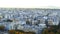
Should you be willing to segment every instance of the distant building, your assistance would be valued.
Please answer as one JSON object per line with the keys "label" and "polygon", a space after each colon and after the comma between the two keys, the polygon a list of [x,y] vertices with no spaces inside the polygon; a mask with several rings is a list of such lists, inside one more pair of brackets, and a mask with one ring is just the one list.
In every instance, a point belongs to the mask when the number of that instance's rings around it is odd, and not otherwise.
{"label": "distant building", "polygon": [[38,20],[32,20],[32,25],[37,25],[40,24],[36,21]]}
{"label": "distant building", "polygon": [[27,19],[26,22],[27,25],[32,25],[32,20],[31,19]]}
{"label": "distant building", "polygon": [[53,20],[48,20],[48,25],[53,25]]}
{"label": "distant building", "polygon": [[48,24],[51,25],[58,25],[59,22],[59,18],[56,16],[52,16],[48,17]]}
{"label": "distant building", "polygon": [[42,18],[37,20],[39,22],[37,23],[44,24],[45,23],[45,19]]}

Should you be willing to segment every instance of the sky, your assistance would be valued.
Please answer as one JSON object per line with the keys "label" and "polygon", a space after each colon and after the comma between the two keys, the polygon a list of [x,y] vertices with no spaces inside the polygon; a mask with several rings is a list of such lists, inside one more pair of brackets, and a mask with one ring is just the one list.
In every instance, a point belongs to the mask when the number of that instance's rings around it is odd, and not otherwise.
{"label": "sky", "polygon": [[0,0],[0,8],[60,8],[60,0]]}

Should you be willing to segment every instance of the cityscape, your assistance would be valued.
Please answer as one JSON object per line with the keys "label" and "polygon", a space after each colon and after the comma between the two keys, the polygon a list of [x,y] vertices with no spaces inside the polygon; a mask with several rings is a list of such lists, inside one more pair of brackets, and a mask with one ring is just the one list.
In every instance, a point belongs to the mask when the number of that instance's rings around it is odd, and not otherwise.
{"label": "cityscape", "polygon": [[60,9],[48,9],[34,8],[0,8],[0,34],[60,34]]}

